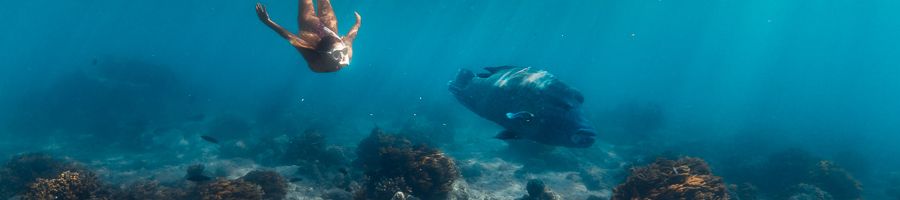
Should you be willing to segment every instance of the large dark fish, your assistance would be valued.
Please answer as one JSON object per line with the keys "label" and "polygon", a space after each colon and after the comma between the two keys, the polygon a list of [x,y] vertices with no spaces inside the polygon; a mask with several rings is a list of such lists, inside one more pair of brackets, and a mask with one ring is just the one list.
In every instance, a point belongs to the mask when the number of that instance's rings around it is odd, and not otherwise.
{"label": "large dark fish", "polygon": [[504,67],[486,67],[487,73],[476,74],[466,69],[461,69],[457,76],[456,80],[450,82],[449,89],[461,104],[480,116],[498,124],[505,128],[496,138],[504,140],[515,139],[526,139],[549,145],[582,148],[590,147],[595,141],[596,131],[582,114],[581,107],[584,100],[581,93],[556,79],[553,75],[546,71],[527,67],[522,67],[502,66]]}

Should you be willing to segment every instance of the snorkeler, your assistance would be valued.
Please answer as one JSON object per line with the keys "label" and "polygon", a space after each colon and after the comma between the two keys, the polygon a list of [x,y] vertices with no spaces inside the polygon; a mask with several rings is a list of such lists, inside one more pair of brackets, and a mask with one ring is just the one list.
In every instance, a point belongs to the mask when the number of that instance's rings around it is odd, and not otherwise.
{"label": "snorkeler", "polygon": [[312,71],[321,73],[330,72],[335,72],[348,65],[353,55],[352,44],[357,35],[358,29],[360,25],[361,16],[356,12],[356,23],[344,37],[340,37],[337,33],[337,20],[329,0],[317,0],[317,9],[314,10],[312,0],[300,0],[299,13],[298,21],[300,30],[298,36],[285,29],[270,19],[264,5],[257,3],[256,7],[257,15],[262,22],[286,39],[299,51],[307,62]]}

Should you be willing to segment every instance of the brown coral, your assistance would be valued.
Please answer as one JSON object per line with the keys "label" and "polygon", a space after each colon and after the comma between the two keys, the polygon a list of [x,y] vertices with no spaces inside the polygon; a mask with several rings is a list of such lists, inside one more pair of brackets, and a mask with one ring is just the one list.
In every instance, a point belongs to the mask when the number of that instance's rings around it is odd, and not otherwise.
{"label": "brown coral", "polygon": [[160,185],[158,181],[138,181],[118,190],[113,196],[112,199],[121,200],[158,200],[181,199],[185,199],[188,194],[184,189],[167,187]]}
{"label": "brown coral", "polygon": [[252,200],[262,200],[264,193],[260,186],[249,182],[238,179],[238,180],[217,179],[217,180],[206,184],[200,185],[197,189],[199,193],[199,199],[206,200],[229,200],[233,199]]}
{"label": "brown coral", "polygon": [[839,167],[832,162],[827,160],[821,160],[816,165],[809,173],[810,183],[831,194],[836,199],[862,199],[862,185],[845,170]]}
{"label": "brown coral", "polygon": [[452,184],[459,176],[459,172],[452,159],[448,157],[438,150],[423,145],[413,146],[410,141],[401,136],[385,133],[378,129],[374,129],[372,134],[361,142],[357,149],[358,157],[355,163],[363,169],[366,177],[364,190],[365,198],[374,199],[390,199],[397,192],[402,192],[423,199],[440,199],[445,198],[452,188]]}
{"label": "brown coral", "polygon": [[270,200],[279,200],[284,199],[287,193],[288,182],[285,178],[276,172],[270,171],[255,170],[250,172],[242,177],[241,180],[259,185],[264,192],[263,199]]}
{"label": "brown coral", "polygon": [[0,199],[5,199],[17,194],[27,189],[31,183],[35,181],[39,178],[53,178],[57,176],[61,173],[68,170],[79,170],[81,167],[71,162],[53,158],[52,156],[42,153],[31,153],[15,156],[0,169]]}
{"label": "brown coral", "polygon": [[685,199],[724,200],[729,199],[726,187],[720,177],[714,176],[705,161],[700,159],[687,157],[676,160],[670,160],[662,158],[646,167],[640,167],[632,169],[631,175],[627,178],[626,182],[616,187],[612,199],[615,200]]}
{"label": "brown coral", "polygon": [[46,179],[40,178],[30,185],[29,189],[22,197],[23,200],[42,200],[49,199],[72,200],[85,200],[89,199],[94,200],[109,199],[109,195],[103,189],[103,187],[95,174],[87,172],[64,171],[56,179]]}

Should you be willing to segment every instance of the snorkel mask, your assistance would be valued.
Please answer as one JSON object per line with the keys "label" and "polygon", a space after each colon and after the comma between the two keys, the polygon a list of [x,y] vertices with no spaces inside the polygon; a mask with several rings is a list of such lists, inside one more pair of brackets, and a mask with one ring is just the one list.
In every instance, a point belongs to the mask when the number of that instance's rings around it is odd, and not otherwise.
{"label": "snorkel mask", "polygon": [[342,66],[350,65],[349,47],[340,38],[337,34],[328,28],[323,29],[328,33],[330,37],[323,38],[327,45],[333,45],[329,49],[324,52],[328,57]]}

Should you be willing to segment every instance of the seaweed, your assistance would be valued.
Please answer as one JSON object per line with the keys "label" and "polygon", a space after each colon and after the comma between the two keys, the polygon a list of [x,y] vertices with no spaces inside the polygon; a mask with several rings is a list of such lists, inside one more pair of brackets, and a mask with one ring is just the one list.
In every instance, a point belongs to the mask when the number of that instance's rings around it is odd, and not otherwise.
{"label": "seaweed", "polygon": [[287,193],[288,182],[285,178],[276,172],[270,171],[255,170],[250,172],[239,179],[248,182],[253,183],[260,186],[264,193],[263,199],[268,200],[279,200],[284,199]]}
{"label": "seaweed", "polygon": [[7,162],[0,170],[0,199],[5,199],[21,193],[27,189],[31,183],[41,178],[52,178],[57,176],[64,171],[76,171],[83,168],[75,163],[53,158],[50,154],[40,153],[29,153],[16,156]]}
{"label": "seaweed", "polygon": [[21,199],[26,200],[44,200],[48,199],[71,200],[99,200],[110,199],[110,193],[109,192],[94,173],[87,171],[66,171],[59,174],[56,178],[50,179],[38,178],[35,182],[30,185],[28,190],[24,194]]}
{"label": "seaweed", "polygon": [[721,178],[712,174],[706,162],[698,158],[685,157],[677,160],[672,160],[660,158],[648,166],[633,168],[630,175],[625,182],[614,189],[612,200],[675,199],[695,199],[720,200],[730,199],[725,185]]}
{"label": "seaweed", "polygon": [[516,200],[558,200],[562,199],[560,196],[554,193],[547,187],[543,181],[534,179],[528,181],[526,188],[527,194],[522,197]]}
{"label": "seaweed", "polygon": [[229,200],[233,199],[252,200],[263,200],[264,192],[260,186],[240,179],[235,180],[217,179],[217,180],[197,186],[196,190],[198,197],[195,199],[210,200]]}
{"label": "seaweed", "polygon": [[357,149],[358,158],[354,161],[355,165],[364,171],[365,177],[363,189],[357,193],[357,199],[391,199],[399,192],[423,199],[445,199],[452,188],[452,184],[459,176],[459,172],[453,160],[446,156],[439,150],[423,145],[414,145],[407,139],[399,135],[389,134],[375,128],[368,137],[361,141]]}

